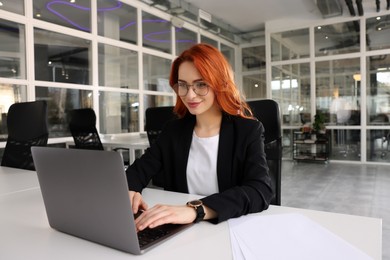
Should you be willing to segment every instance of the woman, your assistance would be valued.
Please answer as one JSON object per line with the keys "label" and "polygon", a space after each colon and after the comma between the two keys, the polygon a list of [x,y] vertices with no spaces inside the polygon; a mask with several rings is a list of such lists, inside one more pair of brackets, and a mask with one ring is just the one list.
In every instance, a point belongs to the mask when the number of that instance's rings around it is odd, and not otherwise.
{"label": "woman", "polygon": [[[129,193],[134,213],[141,209],[143,213],[136,219],[137,230],[142,230],[147,227],[151,228],[168,223],[178,223],[182,224],[207,220],[217,223],[249,213],[258,212],[267,209],[273,196],[264,150],[263,125],[253,117],[251,110],[245,102],[241,100],[240,93],[235,85],[231,68],[224,56],[218,49],[206,44],[198,44],[183,52],[173,63],[170,78],[170,84],[178,95],[174,111],[180,119],[169,122],[159,136],[155,144],[150,147],[141,158],[135,161],[127,170]],[[142,198],[141,192],[153,176],[160,172],[164,175],[164,189],[172,191],[203,195],[203,199],[189,202],[185,205],[174,206],[170,205],[157,205],[149,209]]]}

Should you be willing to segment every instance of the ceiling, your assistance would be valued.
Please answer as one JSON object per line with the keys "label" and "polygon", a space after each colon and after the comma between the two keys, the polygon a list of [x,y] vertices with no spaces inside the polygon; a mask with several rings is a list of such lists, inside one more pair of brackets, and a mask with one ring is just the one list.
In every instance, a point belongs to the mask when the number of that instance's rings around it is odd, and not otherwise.
{"label": "ceiling", "polygon": [[[292,18],[301,17],[307,19],[320,19],[324,17],[317,6],[317,1],[334,5],[331,0],[243,0],[239,1],[235,0],[187,0],[193,5],[209,13],[242,32],[245,33],[263,30],[267,21],[278,20],[285,18]],[[364,13],[376,13],[376,0],[363,0],[363,5]],[[351,16],[345,0],[339,0],[343,11],[343,16]],[[386,1],[383,0],[381,4],[381,12],[386,11]],[[358,12],[355,0],[349,0],[352,2],[358,16]]]}

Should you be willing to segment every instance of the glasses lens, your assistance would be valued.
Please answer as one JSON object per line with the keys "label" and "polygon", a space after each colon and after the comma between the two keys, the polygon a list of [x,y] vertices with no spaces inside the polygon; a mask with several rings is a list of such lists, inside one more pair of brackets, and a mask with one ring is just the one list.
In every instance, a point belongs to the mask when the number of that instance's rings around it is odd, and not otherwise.
{"label": "glasses lens", "polygon": [[185,96],[187,94],[188,90],[187,84],[182,82],[178,82],[180,83],[177,83],[177,94],[180,96]]}
{"label": "glasses lens", "polygon": [[194,90],[196,94],[202,96],[207,95],[209,87],[208,87],[207,83],[203,82],[196,82],[194,85]]}

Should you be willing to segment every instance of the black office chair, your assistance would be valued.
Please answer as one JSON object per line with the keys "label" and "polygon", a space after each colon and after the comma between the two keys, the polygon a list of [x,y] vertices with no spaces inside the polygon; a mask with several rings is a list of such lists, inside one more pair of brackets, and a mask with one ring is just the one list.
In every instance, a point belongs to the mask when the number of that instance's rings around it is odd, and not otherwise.
{"label": "black office chair", "polygon": [[275,196],[271,202],[271,204],[276,205],[281,205],[281,177],[282,155],[282,141],[281,120],[280,111],[278,103],[273,100],[267,99],[262,100],[255,100],[247,102],[251,108],[256,118],[261,121],[265,129],[265,147],[266,157],[272,182],[273,187],[275,192]]}
{"label": "black office chair", "polygon": [[71,110],[70,114],[71,118],[70,117],[69,128],[75,143],[75,148],[79,149],[100,150],[104,150],[103,146],[98,133],[96,126],[96,115],[93,109],[89,108],[84,108],[80,109]]}
{"label": "black office chair", "polygon": [[16,103],[10,106],[7,117],[7,124],[8,136],[1,164],[3,166],[11,167],[30,170],[35,170],[33,159],[31,153],[31,146],[46,146],[48,139],[47,105],[46,101],[35,101],[33,102],[26,102]]}
{"label": "black office chair", "polygon": [[[98,133],[96,126],[96,115],[93,109],[89,108],[82,108],[70,111],[70,117],[69,128],[71,133],[74,140],[76,150],[77,149],[102,150],[104,150],[104,148]],[[120,147],[112,149],[115,151],[120,152],[124,161],[124,166],[129,164],[128,160],[129,156],[129,149]],[[127,156],[124,155],[127,154]]]}
{"label": "black office chair", "polygon": [[[164,126],[167,122],[176,118],[176,116],[173,111],[174,106],[165,106],[161,107],[150,107],[146,109],[145,116],[145,130],[147,134],[150,145],[154,144]],[[156,186],[163,187],[163,178],[162,174],[157,174],[152,180],[152,184]]]}

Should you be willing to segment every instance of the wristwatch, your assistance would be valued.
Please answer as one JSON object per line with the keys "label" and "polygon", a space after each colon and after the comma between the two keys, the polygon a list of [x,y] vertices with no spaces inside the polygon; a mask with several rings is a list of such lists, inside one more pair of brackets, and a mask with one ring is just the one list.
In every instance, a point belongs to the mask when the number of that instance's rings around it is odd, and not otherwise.
{"label": "wristwatch", "polygon": [[197,223],[204,219],[205,215],[204,209],[202,205],[204,205],[203,204],[201,200],[194,200],[186,203],[186,205],[195,209],[197,215],[194,221],[194,223]]}

